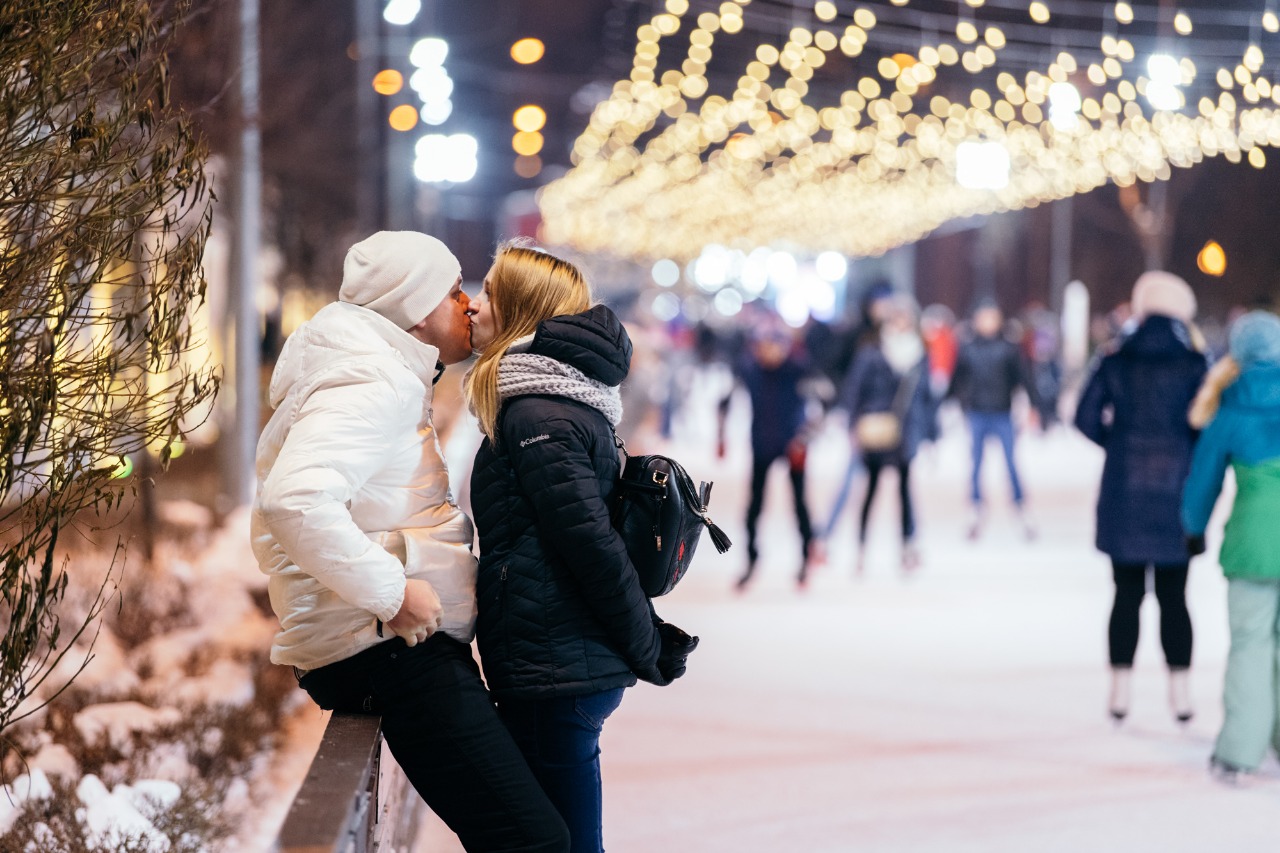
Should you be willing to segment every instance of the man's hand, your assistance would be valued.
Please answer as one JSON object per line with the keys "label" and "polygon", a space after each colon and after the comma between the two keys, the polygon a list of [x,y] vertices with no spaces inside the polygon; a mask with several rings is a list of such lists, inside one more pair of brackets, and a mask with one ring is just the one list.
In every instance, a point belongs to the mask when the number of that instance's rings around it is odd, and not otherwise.
{"label": "man's hand", "polygon": [[418,643],[423,642],[439,628],[442,622],[443,612],[439,598],[431,584],[424,580],[416,579],[407,579],[402,605],[398,612],[385,626],[405,641],[407,646],[412,647]]}

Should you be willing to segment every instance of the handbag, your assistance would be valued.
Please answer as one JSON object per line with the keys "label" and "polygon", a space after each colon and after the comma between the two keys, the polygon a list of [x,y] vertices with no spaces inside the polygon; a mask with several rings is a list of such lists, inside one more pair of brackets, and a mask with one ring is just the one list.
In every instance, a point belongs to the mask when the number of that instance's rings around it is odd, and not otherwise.
{"label": "handbag", "polygon": [[921,375],[921,368],[917,367],[904,376],[898,386],[890,410],[865,413],[857,418],[854,425],[854,437],[860,449],[866,452],[889,452],[898,449],[901,445],[903,437],[903,423],[905,412],[915,391]]}
{"label": "handbag", "polygon": [[901,421],[896,413],[889,411],[867,413],[858,417],[854,427],[854,436],[860,449],[870,452],[885,452],[895,450],[900,446],[902,438]]}
{"label": "handbag", "polygon": [[629,558],[635,567],[645,594],[651,598],[664,595],[671,591],[687,572],[703,529],[707,530],[718,552],[725,553],[731,546],[730,540],[706,514],[712,483],[703,481],[697,489],[684,468],[672,458],[659,455],[630,456],[625,445],[615,434],[615,442],[626,458],[617,485],[611,520],[626,546]]}

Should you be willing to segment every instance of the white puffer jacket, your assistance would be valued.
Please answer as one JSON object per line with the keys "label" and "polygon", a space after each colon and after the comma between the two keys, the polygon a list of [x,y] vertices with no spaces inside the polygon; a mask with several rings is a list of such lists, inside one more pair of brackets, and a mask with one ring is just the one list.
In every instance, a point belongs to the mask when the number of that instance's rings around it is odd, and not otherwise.
{"label": "white puffer jacket", "polygon": [[439,353],[371,310],[338,301],[323,308],[288,339],[274,372],[269,393],[274,412],[259,441],[256,461],[258,485],[250,532],[261,571],[269,575],[270,600],[282,626],[272,645],[271,661],[308,670],[342,660],[391,637],[377,637],[376,620],[390,621],[402,604],[406,576],[431,582],[444,607],[442,631],[467,644],[474,636],[476,559],[471,552],[473,526],[452,500],[448,475],[431,422],[432,385]]}

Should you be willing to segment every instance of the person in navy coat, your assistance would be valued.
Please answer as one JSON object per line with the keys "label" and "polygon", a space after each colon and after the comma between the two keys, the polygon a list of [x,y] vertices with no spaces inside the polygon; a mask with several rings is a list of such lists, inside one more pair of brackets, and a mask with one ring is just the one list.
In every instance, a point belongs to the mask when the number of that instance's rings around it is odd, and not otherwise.
{"label": "person in navy coat", "polygon": [[1176,718],[1185,723],[1192,716],[1187,679],[1192,649],[1192,627],[1184,596],[1190,559],[1180,522],[1180,502],[1197,434],[1187,421],[1187,412],[1207,371],[1207,360],[1195,341],[1191,324],[1196,308],[1195,296],[1185,281],[1164,271],[1149,271],[1137,279],[1131,302],[1136,324],[1104,353],[1082,394],[1075,417],[1076,428],[1106,451],[1097,509],[1096,546],[1112,558],[1115,597],[1109,624],[1109,643],[1112,678],[1110,713],[1119,722],[1129,710],[1131,673],[1139,635],[1139,611],[1146,589],[1148,572],[1154,572],[1154,584],[1161,611],[1161,641],[1170,674],[1170,702]]}

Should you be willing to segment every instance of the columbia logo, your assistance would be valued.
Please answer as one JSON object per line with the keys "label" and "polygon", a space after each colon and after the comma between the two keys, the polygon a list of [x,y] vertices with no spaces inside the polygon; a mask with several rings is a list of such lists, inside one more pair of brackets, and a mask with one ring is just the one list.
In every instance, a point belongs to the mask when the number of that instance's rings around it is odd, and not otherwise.
{"label": "columbia logo", "polygon": [[525,439],[520,442],[520,447],[524,447],[550,438],[549,434],[543,434],[537,436]]}

